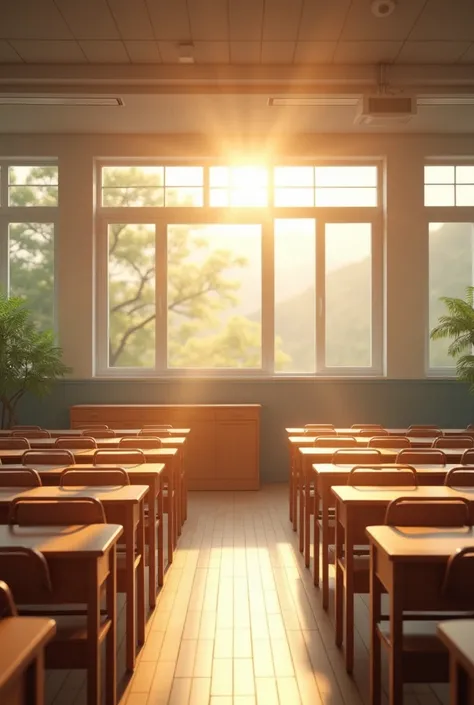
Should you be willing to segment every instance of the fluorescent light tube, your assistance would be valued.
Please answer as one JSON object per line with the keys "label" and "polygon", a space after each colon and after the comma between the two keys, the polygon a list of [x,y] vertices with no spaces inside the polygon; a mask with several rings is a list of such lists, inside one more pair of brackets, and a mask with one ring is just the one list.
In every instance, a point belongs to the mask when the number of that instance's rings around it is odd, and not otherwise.
{"label": "fluorescent light tube", "polygon": [[123,99],[116,97],[92,96],[24,96],[20,95],[10,96],[0,95],[0,105],[25,106],[65,106],[118,107],[124,105]]}

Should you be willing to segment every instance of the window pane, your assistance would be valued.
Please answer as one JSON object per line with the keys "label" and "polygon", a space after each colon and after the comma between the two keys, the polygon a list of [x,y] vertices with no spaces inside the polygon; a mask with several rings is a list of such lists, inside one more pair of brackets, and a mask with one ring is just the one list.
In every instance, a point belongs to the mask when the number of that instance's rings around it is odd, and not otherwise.
{"label": "window pane", "polygon": [[131,367],[144,368],[153,367],[155,363],[155,226],[150,224],[110,224],[108,231],[108,254],[109,334],[109,367]]}
{"label": "window pane", "polygon": [[117,167],[102,167],[102,206],[107,207],[152,207],[163,206],[164,202],[163,184],[164,180],[164,169],[160,166],[137,166]]}
{"label": "window pane", "polygon": [[455,202],[454,185],[425,185],[424,189],[424,193],[425,201],[424,199],[425,206],[454,206]]}
{"label": "window pane", "polygon": [[316,187],[377,187],[377,166],[325,166],[323,167],[315,167],[315,179]]}
{"label": "window pane", "polygon": [[252,188],[248,188],[236,189],[232,189],[230,193],[231,195],[231,206],[236,207],[265,207],[267,204],[267,189]]}
{"label": "window pane", "polygon": [[326,352],[326,367],[367,367],[371,366],[372,270],[371,237],[371,224],[367,223],[342,224],[332,223],[326,225],[325,236],[325,266],[326,278],[325,282]]}
{"label": "window pane", "polygon": [[455,171],[454,166],[424,166],[424,180],[425,184],[454,184],[455,179],[454,177]]}
{"label": "window pane", "polygon": [[40,329],[54,329],[54,223],[9,223],[9,295],[24,298],[27,306],[31,311]]}
{"label": "window pane", "polygon": [[227,187],[229,182],[229,167],[210,167],[210,187]]}
{"label": "window pane", "polygon": [[474,184],[474,166],[457,166],[456,169],[456,183],[461,184]]}
{"label": "window pane", "polygon": [[315,347],[316,330],[315,305],[315,234],[316,224],[314,219],[276,219],[275,224],[274,240],[275,298],[275,372],[314,373],[316,356]]}
{"label": "window pane", "polygon": [[165,193],[165,201],[167,207],[199,207],[203,205],[203,188],[181,187],[176,187],[174,188],[166,188]]}
{"label": "window pane", "polygon": [[[430,332],[438,323],[439,317],[447,313],[446,307],[440,300],[441,296],[465,298],[466,287],[473,285],[473,241],[474,227],[472,223],[430,223],[429,228],[429,324]],[[451,367],[455,366],[455,360],[447,355],[447,350],[451,340],[429,341],[429,361],[430,367]]]}
{"label": "window pane", "polygon": [[377,188],[316,188],[316,205],[323,207],[377,207]]}
{"label": "window pane", "polygon": [[243,166],[241,167],[233,167],[230,171],[230,179],[231,187],[239,189],[262,188],[267,186],[267,169],[263,167],[249,166]]}
{"label": "window pane", "polygon": [[201,186],[203,183],[203,167],[166,167],[165,174],[166,186]]}
{"label": "window pane", "polygon": [[456,206],[474,206],[474,185],[461,185],[456,187]]}
{"label": "window pane", "polygon": [[274,176],[275,186],[280,187],[314,187],[314,171],[313,167],[307,166],[302,166],[296,167],[287,166],[283,167],[275,167]]}
{"label": "window pane", "polygon": [[229,193],[227,189],[219,188],[211,188],[210,191],[210,207],[225,207],[229,205]]}
{"label": "window pane", "polygon": [[275,198],[274,205],[278,207],[310,207],[314,206],[314,188],[275,188]]}
{"label": "window pane", "polygon": [[11,207],[25,207],[29,206],[44,207],[54,207],[58,205],[58,166],[39,165],[41,166],[13,166],[8,168],[8,202]]}
{"label": "window pane", "polygon": [[261,368],[261,355],[261,225],[168,225],[168,367],[173,368]]}

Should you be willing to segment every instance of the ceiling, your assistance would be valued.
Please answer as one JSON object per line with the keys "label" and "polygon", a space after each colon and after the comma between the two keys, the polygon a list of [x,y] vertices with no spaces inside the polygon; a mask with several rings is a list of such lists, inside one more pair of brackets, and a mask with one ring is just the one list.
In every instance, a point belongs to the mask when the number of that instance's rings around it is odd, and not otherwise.
{"label": "ceiling", "polygon": [[[297,132],[347,132],[394,131],[394,126],[377,127],[354,125],[355,106],[269,108],[267,98],[296,92],[300,95],[359,95],[376,92],[382,78],[389,90],[436,96],[474,95],[474,0],[398,0],[392,16],[377,19],[371,12],[371,0],[16,0],[0,0],[0,95],[100,94],[121,96],[125,104],[121,108],[0,106],[0,132],[101,133],[203,132],[209,129]],[[418,115],[406,125],[396,125],[396,132],[474,132],[474,98],[471,105],[419,107]],[[193,44],[194,65],[179,64],[180,44]],[[379,64],[387,68],[380,74]]]}

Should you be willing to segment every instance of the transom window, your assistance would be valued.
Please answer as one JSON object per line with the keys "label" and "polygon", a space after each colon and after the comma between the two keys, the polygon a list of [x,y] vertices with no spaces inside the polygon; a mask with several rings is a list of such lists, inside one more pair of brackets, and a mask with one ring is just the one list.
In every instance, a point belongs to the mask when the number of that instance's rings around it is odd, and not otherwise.
{"label": "transom window", "polygon": [[424,167],[424,196],[425,206],[442,206],[447,207],[458,206],[456,207],[474,206],[474,164],[472,165],[428,165]]}
{"label": "transom window", "polygon": [[379,165],[329,165],[187,165],[99,164],[98,255],[97,374],[234,374],[261,375],[372,374],[381,372],[382,350],[382,234],[379,189],[380,169]]}

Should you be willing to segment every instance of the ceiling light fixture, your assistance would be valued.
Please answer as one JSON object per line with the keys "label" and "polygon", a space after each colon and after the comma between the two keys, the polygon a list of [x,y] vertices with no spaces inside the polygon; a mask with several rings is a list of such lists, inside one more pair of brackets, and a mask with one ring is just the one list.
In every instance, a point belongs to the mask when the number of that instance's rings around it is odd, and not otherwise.
{"label": "ceiling light fixture", "polygon": [[357,97],[334,97],[330,96],[326,97],[280,97],[268,98],[267,105],[271,107],[295,107],[342,106],[354,106],[358,104],[359,100]]}
{"label": "ceiling light fixture", "polygon": [[18,95],[12,96],[0,95],[0,105],[9,106],[64,106],[107,107],[120,107],[124,105],[123,99],[118,97],[88,96],[30,96]]}
{"label": "ceiling light fixture", "polygon": [[373,15],[379,18],[384,18],[390,16],[394,12],[396,5],[395,0],[372,0],[371,5],[371,10]]}
{"label": "ceiling light fixture", "polygon": [[191,43],[183,43],[178,45],[178,62],[182,64],[195,64],[194,51],[194,45]]}

